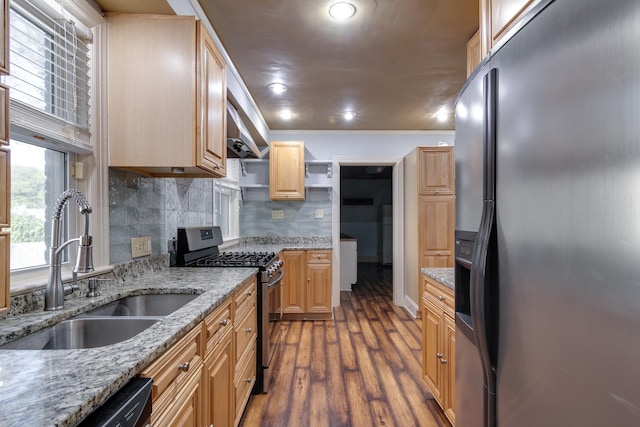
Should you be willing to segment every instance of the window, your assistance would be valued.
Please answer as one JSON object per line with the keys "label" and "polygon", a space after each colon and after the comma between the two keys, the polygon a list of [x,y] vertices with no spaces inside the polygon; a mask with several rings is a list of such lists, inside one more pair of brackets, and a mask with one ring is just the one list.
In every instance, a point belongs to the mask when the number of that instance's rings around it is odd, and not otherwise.
{"label": "window", "polygon": [[[10,76],[3,77],[3,82],[9,87],[10,101],[9,107],[11,127],[11,245],[10,266],[12,273],[46,267],[48,263],[48,247],[51,240],[51,216],[58,197],[65,189],[75,187],[75,182],[70,173],[70,165],[76,161],[76,153],[91,153],[89,126],[89,77],[91,31],[67,11],[60,0],[10,0]],[[74,224],[76,210],[66,206],[63,239],[67,240],[69,224]],[[73,253],[64,253],[63,260],[68,260]],[[68,250],[74,251],[73,244]]]}
{"label": "window", "polygon": [[[11,223],[10,268],[13,270],[48,265],[48,244],[50,240],[51,226],[50,219],[57,196],[63,192],[66,187],[67,177],[67,155],[61,152],[24,143],[11,139]],[[62,234],[67,234],[65,229]]]}
{"label": "window", "polygon": [[238,175],[239,163],[237,159],[227,159],[227,177],[220,179],[214,179],[214,225],[220,226],[223,237],[225,241],[231,240],[239,237],[239,192]]}

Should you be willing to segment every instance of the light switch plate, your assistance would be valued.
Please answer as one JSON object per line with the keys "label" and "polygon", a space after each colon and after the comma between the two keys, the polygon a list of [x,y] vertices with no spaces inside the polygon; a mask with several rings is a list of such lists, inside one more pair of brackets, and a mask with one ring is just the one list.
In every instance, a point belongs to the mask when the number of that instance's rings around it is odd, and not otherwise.
{"label": "light switch plate", "polygon": [[272,210],[272,219],[284,219],[284,211],[282,210]]}
{"label": "light switch plate", "polygon": [[324,217],[324,211],[321,209],[315,211],[315,219],[323,219]]}
{"label": "light switch plate", "polygon": [[143,237],[131,238],[131,248],[132,258],[137,258],[139,257],[151,255],[152,251],[151,246],[151,236],[145,236]]}

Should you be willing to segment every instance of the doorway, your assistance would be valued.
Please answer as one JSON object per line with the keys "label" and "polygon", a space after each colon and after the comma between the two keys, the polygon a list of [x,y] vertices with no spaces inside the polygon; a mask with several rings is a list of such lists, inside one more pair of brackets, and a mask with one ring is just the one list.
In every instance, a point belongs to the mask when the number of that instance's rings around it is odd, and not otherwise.
{"label": "doorway", "polygon": [[[390,269],[392,265],[392,176],[393,166],[385,165],[363,165],[358,166],[340,166],[340,247],[341,255],[340,260],[341,278],[340,291],[351,290],[352,285],[356,284],[358,267],[362,268],[368,264],[378,264]],[[391,286],[391,280],[387,283]]]}
{"label": "doorway", "polygon": [[[402,157],[344,158],[333,158],[332,235],[334,251],[334,259],[338,266],[341,259],[340,242],[341,233],[345,233],[359,240],[358,245],[358,258],[363,261],[382,262],[382,229],[373,231],[377,224],[377,218],[380,214],[380,227],[382,222],[382,208],[376,213],[377,205],[384,204],[391,205],[392,236],[391,249],[392,254],[391,263],[394,267],[392,275],[393,289],[392,289],[394,305],[404,305],[405,298],[403,274],[404,268],[402,264],[404,241],[403,231],[404,227],[404,219],[402,214],[404,178]],[[380,195],[376,196],[373,191],[369,191],[373,183],[365,181],[379,180],[382,182],[390,176],[390,199]],[[338,306],[340,301],[341,279],[341,269],[335,268],[333,272],[333,305]],[[350,187],[344,189],[346,194],[342,195],[343,171],[345,175],[345,181],[364,181],[360,183],[349,182]],[[364,214],[361,221],[351,221],[356,214]],[[345,198],[349,211],[343,210]],[[375,174],[386,174],[374,178]],[[379,203],[384,200],[391,203]],[[346,222],[341,218],[346,215]],[[368,229],[372,235],[367,234]]]}

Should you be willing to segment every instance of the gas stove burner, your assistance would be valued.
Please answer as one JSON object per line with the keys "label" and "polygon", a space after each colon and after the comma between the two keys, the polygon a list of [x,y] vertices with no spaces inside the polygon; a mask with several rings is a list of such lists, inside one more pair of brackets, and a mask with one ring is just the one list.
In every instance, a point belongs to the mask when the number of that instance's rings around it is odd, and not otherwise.
{"label": "gas stove burner", "polygon": [[274,252],[225,252],[213,255],[197,260],[196,265],[198,266],[221,267],[264,267],[277,256]]}

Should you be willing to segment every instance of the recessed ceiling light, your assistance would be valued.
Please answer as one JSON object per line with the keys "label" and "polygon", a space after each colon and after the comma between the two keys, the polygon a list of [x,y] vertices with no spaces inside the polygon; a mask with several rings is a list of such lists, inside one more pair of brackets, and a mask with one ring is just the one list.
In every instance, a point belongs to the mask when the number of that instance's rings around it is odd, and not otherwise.
{"label": "recessed ceiling light", "polygon": [[281,83],[272,83],[267,86],[269,90],[276,94],[280,94],[286,91],[288,88],[285,84]]}
{"label": "recessed ceiling light", "polygon": [[291,119],[293,116],[293,112],[290,110],[282,110],[279,114],[279,115],[282,119],[287,120]]}
{"label": "recessed ceiling light", "polygon": [[347,121],[350,121],[354,119],[357,115],[357,113],[353,111],[346,111],[341,114],[343,118]]}
{"label": "recessed ceiling light", "polygon": [[443,122],[447,121],[449,116],[448,113],[444,112],[439,112],[436,116],[436,117],[439,122]]}
{"label": "recessed ceiling light", "polygon": [[350,18],[355,14],[356,10],[355,6],[350,3],[346,2],[337,2],[329,7],[329,13],[334,19],[341,20],[346,20]]}

